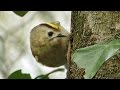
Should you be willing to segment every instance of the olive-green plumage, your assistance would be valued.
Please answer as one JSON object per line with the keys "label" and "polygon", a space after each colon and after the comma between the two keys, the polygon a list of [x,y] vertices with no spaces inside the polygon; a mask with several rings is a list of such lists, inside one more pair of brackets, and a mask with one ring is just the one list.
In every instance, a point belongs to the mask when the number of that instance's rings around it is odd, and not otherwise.
{"label": "olive-green plumage", "polygon": [[32,29],[30,36],[30,44],[33,56],[35,57],[37,61],[44,65],[48,66],[49,67],[56,67],[66,64],[66,57],[68,46],[69,37],[69,33],[60,25],[61,24],[57,22],[53,22],[49,24],[45,23],[38,25]]}

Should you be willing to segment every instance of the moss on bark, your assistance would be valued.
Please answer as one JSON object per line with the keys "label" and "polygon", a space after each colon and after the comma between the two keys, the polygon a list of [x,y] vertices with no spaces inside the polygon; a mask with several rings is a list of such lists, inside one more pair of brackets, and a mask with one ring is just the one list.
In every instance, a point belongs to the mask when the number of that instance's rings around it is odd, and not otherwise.
{"label": "moss on bark", "polygon": [[[70,52],[71,55],[76,49],[92,45],[99,43],[110,41],[114,39],[119,39],[120,37],[120,12],[114,11],[74,11],[72,12],[72,16],[71,23],[72,21],[71,28],[71,33],[70,48],[71,48],[69,52]],[[94,77],[94,79],[109,79],[120,78],[120,55],[115,55],[117,56],[114,56],[104,63],[100,69],[98,71]],[[74,62],[70,59],[68,61],[68,78],[71,79],[81,79],[85,73],[84,69],[79,69]]]}

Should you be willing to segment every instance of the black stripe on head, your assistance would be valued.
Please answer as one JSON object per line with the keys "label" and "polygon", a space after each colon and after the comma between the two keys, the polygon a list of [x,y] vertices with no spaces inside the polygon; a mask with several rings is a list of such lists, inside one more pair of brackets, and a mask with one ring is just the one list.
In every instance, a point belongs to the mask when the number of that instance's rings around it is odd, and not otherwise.
{"label": "black stripe on head", "polygon": [[46,26],[56,31],[60,31],[60,29],[57,29],[45,23],[39,25],[42,26]]}

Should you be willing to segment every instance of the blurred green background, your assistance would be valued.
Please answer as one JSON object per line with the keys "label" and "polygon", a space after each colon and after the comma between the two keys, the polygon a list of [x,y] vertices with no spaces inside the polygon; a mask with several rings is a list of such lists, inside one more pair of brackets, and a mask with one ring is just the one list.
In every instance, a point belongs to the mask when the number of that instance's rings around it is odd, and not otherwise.
{"label": "blurred green background", "polygon": [[[30,73],[30,74],[32,77],[33,78],[41,74],[45,74],[57,68],[50,68],[37,63],[32,55],[30,48],[30,41],[29,43],[30,32],[33,27],[41,23],[45,22],[60,21],[61,25],[63,26],[70,32],[71,14],[71,12],[69,11],[30,11],[25,14],[25,15],[20,12],[16,12],[16,13],[20,13],[21,16],[20,16],[16,14],[12,11],[0,11],[0,79],[5,79],[13,72],[19,69],[22,69],[22,72],[25,73]],[[64,79],[66,76],[66,70],[63,72],[57,72],[50,75],[50,78],[53,79]],[[60,66],[63,67],[65,66]]]}

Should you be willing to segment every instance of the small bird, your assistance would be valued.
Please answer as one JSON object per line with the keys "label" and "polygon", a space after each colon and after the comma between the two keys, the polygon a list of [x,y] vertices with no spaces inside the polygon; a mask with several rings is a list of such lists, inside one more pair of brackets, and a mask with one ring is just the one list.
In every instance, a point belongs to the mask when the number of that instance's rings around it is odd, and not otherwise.
{"label": "small bird", "polygon": [[62,65],[65,65],[67,60],[67,56],[66,56],[67,54],[69,38],[69,34],[67,30],[66,31],[64,27],[60,25],[60,22],[56,21],[57,22],[43,23],[36,26],[31,30],[30,37],[30,45],[32,53],[36,60],[40,63],[46,66],[51,67],[58,67]]}

